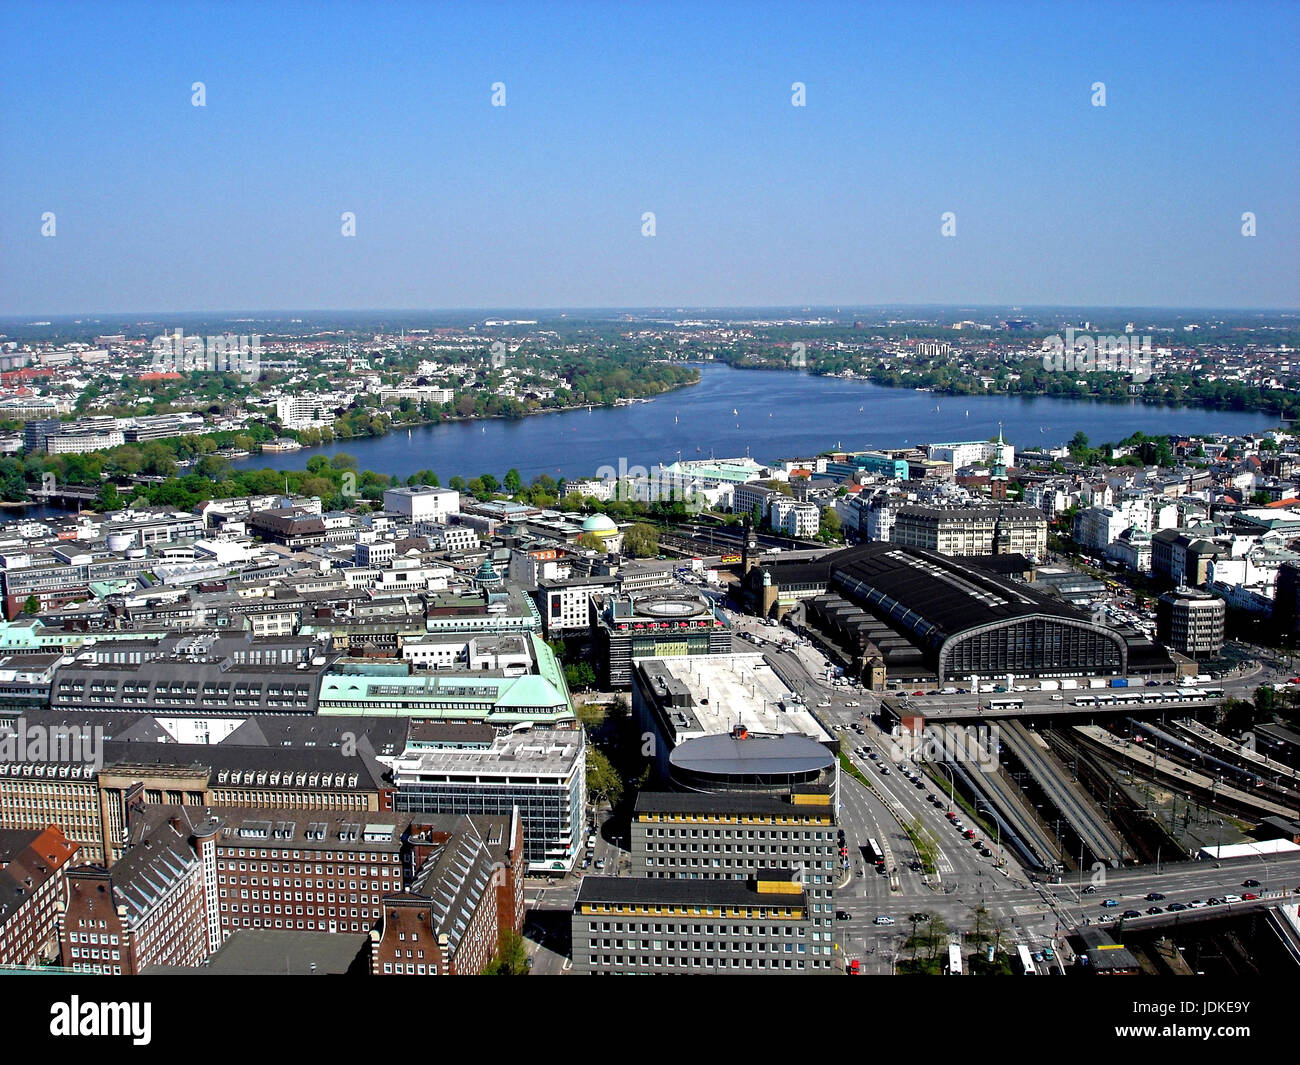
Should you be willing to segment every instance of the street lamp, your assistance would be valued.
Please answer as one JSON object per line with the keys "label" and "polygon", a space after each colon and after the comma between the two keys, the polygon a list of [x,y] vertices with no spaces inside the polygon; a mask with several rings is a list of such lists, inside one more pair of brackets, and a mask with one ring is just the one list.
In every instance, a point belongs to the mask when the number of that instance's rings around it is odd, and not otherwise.
{"label": "street lamp", "polygon": [[996,832],[996,844],[999,854],[998,865],[1002,864],[1003,858],[1000,843],[1000,820],[996,815],[994,810],[987,800],[980,798],[976,798],[976,807],[978,811],[981,804],[987,807],[994,824]]}
{"label": "street lamp", "polygon": [[952,768],[945,763],[937,761],[933,763],[938,768],[943,770],[948,774],[950,782],[950,797],[948,810],[951,812],[955,803],[955,787],[954,774]]}

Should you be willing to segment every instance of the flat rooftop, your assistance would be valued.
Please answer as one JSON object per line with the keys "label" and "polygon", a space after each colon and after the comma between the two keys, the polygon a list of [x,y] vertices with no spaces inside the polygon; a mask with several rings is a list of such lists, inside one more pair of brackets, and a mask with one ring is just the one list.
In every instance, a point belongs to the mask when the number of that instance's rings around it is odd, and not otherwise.
{"label": "flat rooftop", "polygon": [[393,763],[393,777],[400,787],[428,778],[436,780],[448,777],[522,778],[531,776],[564,777],[573,769],[582,748],[582,733],[578,730],[535,729],[498,736],[489,748],[469,749],[409,749]]}
{"label": "flat rooftop", "polygon": [[738,723],[754,734],[782,735],[797,732],[822,743],[833,740],[796,694],[784,683],[760,653],[729,653],[637,660],[637,664],[655,692],[681,691],[689,695],[690,706],[672,706],[670,715],[684,714],[687,724],[677,723],[677,742],[701,736],[729,733]]}

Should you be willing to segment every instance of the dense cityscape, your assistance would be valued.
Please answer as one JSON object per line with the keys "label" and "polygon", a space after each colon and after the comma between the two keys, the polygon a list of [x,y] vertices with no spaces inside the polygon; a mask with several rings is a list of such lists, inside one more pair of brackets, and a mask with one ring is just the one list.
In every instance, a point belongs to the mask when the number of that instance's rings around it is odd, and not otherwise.
{"label": "dense cityscape", "polygon": [[[300,470],[234,469],[231,461],[307,450],[371,429],[503,416],[680,402],[715,359],[790,347],[752,334],[801,329],[821,352],[834,321],[654,321],[628,311],[592,322],[496,320],[359,335],[259,337],[255,347],[166,339],[126,333],[3,340],[5,400],[17,423],[7,443],[0,672],[5,683],[0,809],[11,898],[0,916],[0,964],[114,974],[279,971],[282,961],[376,975],[734,971],[828,973],[1281,972],[1291,965],[1300,877],[1300,686],[1288,674],[1300,610],[1300,441],[1283,420],[1261,432],[1132,435],[1106,443],[1002,427],[995,437],[781,455],[681,456],[640,468],[621,459],[580,477],[523,479],[515,468],[439,480],[414,448],[396,473],[363,470],[344,450],[308,457]],[[1142,408],[1189,364],[1206,380],[1291,393],[1289,318],[1257,318],[1240,341],[1181,339],[1144,364],[1105,370],[1095,395]],[[996,324],[851,321],[852,331],[907,328],[908,339],[867,343],[899,379],[955,371],[984,389],[961,345],[972,328],[990,365],[1051,364],[1044,322],[1027,317]],[[941,413],[974,393],[930,383],[937,427],[965,428]]]}
{"label": "dense cityscape", "polygon": [[[1031,1048],[1292,1045],[1286,1001],[1300,966],[1300,249],[1298,8],[1255,0],[1236,5],[742,3],[335,4],[0,1],[0,246],[0,963],[15,1031],[54,1051],[193,1047],[336,1052],[345,1014],[367,1036],[431,985],[376,977],[524,977],[523,1023],[572,1014],[573,988],[596,989],[584,1035],[617,1038],[652,1016],[595,976],[844,976],[807,985],[871,999],[860,1032],[868,1052],[919,1053],[929,1015],[953,1019],[939,1037]],[[248,1025],[243,986],[194,997],[191,977],[273,977],[306,1023]],[[482,996],[438,1033],[477,1030],[500,1006]]]}

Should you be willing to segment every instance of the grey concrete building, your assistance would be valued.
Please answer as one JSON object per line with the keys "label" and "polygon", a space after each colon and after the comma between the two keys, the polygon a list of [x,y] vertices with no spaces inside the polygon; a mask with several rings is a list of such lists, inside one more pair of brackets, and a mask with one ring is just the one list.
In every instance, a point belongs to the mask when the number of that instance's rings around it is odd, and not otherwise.
{"label": "grey concrete building", "polygon": [[574,970],[586,974],[768,974],[831,973],[838,970],[832,933],[813,926],[809,898],[792,870],[773,870],[747,881],[588,877],[583,882],[575,902],[571,926]]}

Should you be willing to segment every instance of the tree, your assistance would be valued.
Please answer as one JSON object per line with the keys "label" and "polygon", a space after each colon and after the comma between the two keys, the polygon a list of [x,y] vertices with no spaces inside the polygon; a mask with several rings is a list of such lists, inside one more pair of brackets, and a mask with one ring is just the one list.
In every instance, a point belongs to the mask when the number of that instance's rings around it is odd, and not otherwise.
{"label": "tree", "polygon": [[123,502],[117,487],[113,482],[106,482],[101,488],[95,499],[95,509],[102,513],[120,510]]}
{"label": "tree", "polygon": [[752,528],[756,531],[761,530],[763,526],[763,512],[761,504],[756,502],[753,506],[751,512],[751,522]]}
{"label": "tree", "polygon": [[621,779],[605,754],[595,747],[589,747],[587,753],[586,781],[588,794],[594,804],[607,803],[612,806],[617,805],[622,796],[623,786]]}
{"label": "tree", "polygon": [[523,486],[522,479],[517,469],[512,468],[506,472],[503,484],[505,491],[512,496],[517,494]]}
{"label": "tree", "polygon": [[528,975],[528,957],[523,935],[509,928],[501,934],[497,953],[482,971],[481,975]]}
{"label": "tree", "polygon": [[590,664],[584,662],[570,663],[564,667],[565,680],[571,690],[588,690],[595,684],[595,674]]}
{"label": "tree", "polygon": [[584,532],[579,535],[576,542],[578,546],[588,550],[601,551],[605,551],[605,541],[594,533],[590,532]]}
{"label": "tree", "polygon": [[828,506],[821,511],[821,531],[823,539],[839,541],[842,537],[842,523],[836,510],[833,506]]}
{"label": "tree", "polygon": [[639,523],[632,525],[623,535],[623,549],[625,553],[634,558],[654,557],[659,554],[659,532],[656,527],[645,523]]}
{"label": "tree", "polygon": [[23,613],[30,615],[34,615],[39,611],[40,607],[39,601],[35,595],[29,595],[24,604],[23,609]]}

